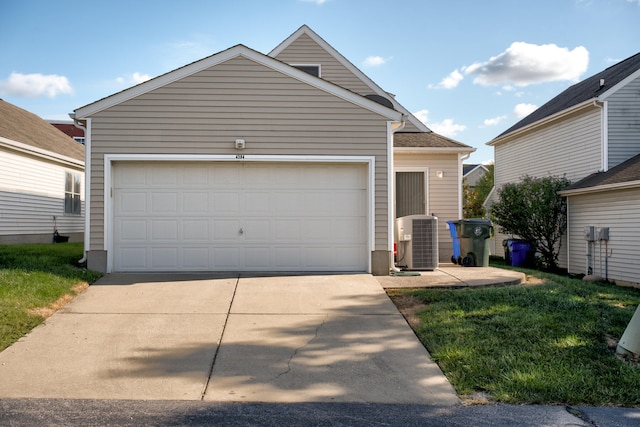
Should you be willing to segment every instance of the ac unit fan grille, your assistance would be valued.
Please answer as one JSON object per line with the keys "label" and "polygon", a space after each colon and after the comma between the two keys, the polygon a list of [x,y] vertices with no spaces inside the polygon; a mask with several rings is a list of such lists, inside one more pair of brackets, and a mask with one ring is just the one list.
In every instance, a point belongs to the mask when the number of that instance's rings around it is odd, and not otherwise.
{"label": "ac unit fan grille", "polygon": [[412,260],[413,268],[417,269],[428,268],[432,267],[438,256],[437,252],[437,248],[432,240],[436,232],[433,228],[438,225],[435,221],[427,219],[413,219],[413,235]]}

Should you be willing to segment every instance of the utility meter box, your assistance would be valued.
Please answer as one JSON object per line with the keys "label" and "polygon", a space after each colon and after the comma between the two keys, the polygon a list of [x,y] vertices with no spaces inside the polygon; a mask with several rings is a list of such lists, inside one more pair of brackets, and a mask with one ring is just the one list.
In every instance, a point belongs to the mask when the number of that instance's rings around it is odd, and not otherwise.
{"label": "utility meter box", "polygon": [[597,239],[601,241],[608,241],[609,239],[609,227],[601,227],[603,228],[599,228],[597,234]]}
{"label": "utility meter box", "polygon": [[588,241],[595,241],[595,227],[593,226],[588,226],[584,227],[584,232],[585,240]]}

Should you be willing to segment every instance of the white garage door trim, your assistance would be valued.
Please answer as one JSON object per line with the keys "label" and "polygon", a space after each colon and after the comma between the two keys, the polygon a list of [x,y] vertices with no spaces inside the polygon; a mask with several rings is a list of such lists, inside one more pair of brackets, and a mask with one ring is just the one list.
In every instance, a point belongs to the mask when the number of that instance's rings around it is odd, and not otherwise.
{"label": "white garage door trim", "polygon": [[[113,162],[141,161],[150,162],[185,162],[189,161],[206,162],[260,162],[281,163],[285,162],[300,163],[358,163],[367,165],[368,189],[367,212],[368,228],[367,245],[369,252],[373,251],[375,242],[375,156],[288,156],[234,155],[174,155],[152,154],[105,154],[104,159],[104,240],[104,249],[107,253],[107,272],[113,272],[114,264],[114,201],[112,197]],[[367,272],[371,272],[371,256],[368,252],[366,256],[367,262]]]}

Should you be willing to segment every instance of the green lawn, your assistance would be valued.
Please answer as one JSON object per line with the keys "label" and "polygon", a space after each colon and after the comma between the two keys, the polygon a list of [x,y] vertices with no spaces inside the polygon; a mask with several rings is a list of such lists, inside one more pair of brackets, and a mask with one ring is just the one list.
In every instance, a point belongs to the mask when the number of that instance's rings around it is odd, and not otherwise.
{"label": "green lawn", "polygon": [[605,283],[594,283],[528,270],[522,270],[540,280],[534,284],[497,288],[443,290],[429,289],[388,291],[392,298],[422,304],[415,314],[413,324],[417,334],[459,394],[464,397],[480,392],[490,396],[493,401],[509,403],[640,406],[640,366],[619,360],[609,343],[620,338],[640,301],[640,290],[620,287]]}
{"label": "green lawn", "polygon": [[82,257],[83,245],[79,243],[65,243],[61,244],[15,245],[0,245],[0,352],[45,320],[46,311],[37,309],[49,308],[57,301],[67,295],[73,296],[82,285],[96,280],[101,274],[77,267],[77,261]]}

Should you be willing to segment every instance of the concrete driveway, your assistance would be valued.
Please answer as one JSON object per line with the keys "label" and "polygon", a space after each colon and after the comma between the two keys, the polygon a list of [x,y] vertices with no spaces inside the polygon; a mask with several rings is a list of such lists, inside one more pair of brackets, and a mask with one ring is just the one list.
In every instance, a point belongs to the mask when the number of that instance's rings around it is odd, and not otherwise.
{"label": "concrete driveway", "polygon": [[39,327],[0,354],[0,398],[39,398],[293,402],[360,402],[453,405],[460,403],[453,389],[385,293],[379,282],[370,275],[283,276],[275,277],[227,277],[207,275],[135,275],[113,274],[104,277]]}

